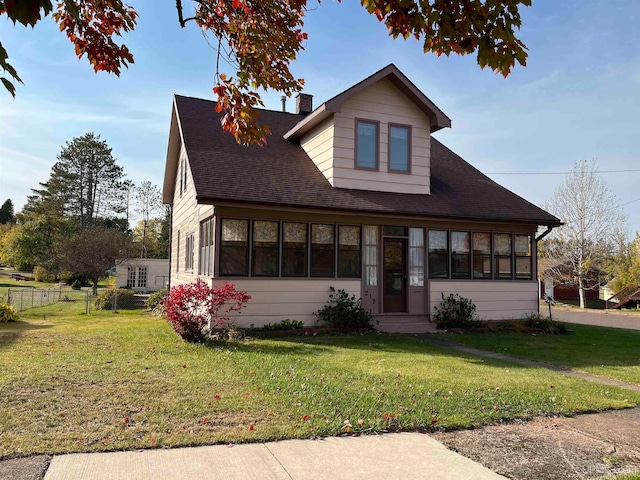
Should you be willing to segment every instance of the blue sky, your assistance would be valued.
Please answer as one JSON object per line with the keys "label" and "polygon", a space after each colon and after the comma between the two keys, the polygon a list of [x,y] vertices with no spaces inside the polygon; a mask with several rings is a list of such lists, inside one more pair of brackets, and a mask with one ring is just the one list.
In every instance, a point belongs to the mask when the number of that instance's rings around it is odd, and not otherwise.
{"label": "blue sky", "polygon": [[[640,169],[640,124],[637,111],[640,104],[640,33],[640,2],[636,0],[534,0],[534,6],[522,10],[523,26],[520,35],[529,48],[528,67],[517,67],[508,79],[478,67],[474,56],[445,58],[422,54],[419,42],[390,39],[384,27],[353,0],[327,0],[307,14],[306,27],[309,37],[305,50],[291,67],[295,75],[306,79],[305,91],[313,95],[316,106],[386,65],[393,62],[452,119],[452,128],[436,133],[436,137],[484,173],[521,196],[540,206],[564,178],[547,173],[568,171],[577,159],[596,159],[600,171]],[[131,180],[138,183],[147,179],[160,186],[162,182],[173,93],[210,98],[216,57],[194,24],[182,30],[177,23],[174,2],[129,1],[140,13],[138,28],[124,40],[135,55],[135,63],[119,77],[95,73],[85,59],[77,60],[72,46],[50,18],[31,29],[15,26],[0,16],[0,39],[26,85],[19,85],[16,100],[0,90],[0,203],[10,197],[19,211],[29,193],[40,181],[46,181],[64,142],[90,131],[101,135],[113,149],[113,153]],[[640,231],[640,171],[602,174],[629,217],[630,232]],[[263,98],[267,108],[280,109],[279,94],[267,93]],[[538,173],[534,175],[505,175],[501,173]],[[294,108],[294,100],[288,100],[289,111]]]}

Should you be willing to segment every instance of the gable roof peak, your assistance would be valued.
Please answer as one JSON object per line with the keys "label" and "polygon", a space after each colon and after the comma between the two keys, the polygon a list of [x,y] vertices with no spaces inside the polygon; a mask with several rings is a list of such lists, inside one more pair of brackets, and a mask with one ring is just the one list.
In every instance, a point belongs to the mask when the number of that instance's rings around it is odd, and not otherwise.
{"label": "gable roof peak", "polygon": [[383,79],[388,79],[422,111],[430,119],[431,133],[446,127],[451,127],[451,119],[438,107],[412,82],[398,68],[395,64],[391,63],[341,93],[326,101],[284,135],[285,139],[299,139],[322,121],[341,110],[343,103],[353,96]]}

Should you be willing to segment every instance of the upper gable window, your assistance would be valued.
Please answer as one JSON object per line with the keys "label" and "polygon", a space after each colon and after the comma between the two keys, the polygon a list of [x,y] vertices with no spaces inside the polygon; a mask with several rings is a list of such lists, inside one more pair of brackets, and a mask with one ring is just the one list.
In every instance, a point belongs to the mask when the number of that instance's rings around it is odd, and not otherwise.
{"label": "upper gable window", "polygon": [[410,126],[394,125],[389,124],[389,171],[393,172],[410,173],[410,146],[411,130]]}
{"label": "upper gable window", "polygon": [[378,122],[362,120],[356,120],[356,168],[378,170],[378,155],[379,133],[379,126]]}

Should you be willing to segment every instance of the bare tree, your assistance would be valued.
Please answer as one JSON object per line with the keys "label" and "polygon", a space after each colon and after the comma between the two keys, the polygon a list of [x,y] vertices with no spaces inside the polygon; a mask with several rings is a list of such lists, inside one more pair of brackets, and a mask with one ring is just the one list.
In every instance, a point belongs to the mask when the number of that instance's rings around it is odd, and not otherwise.
{"label": "bare tree", "polygon": [[554,231],[543,243],[540,256],[548,258],[550,267],[549,271],[557,282],[578,287],[580,307],[585,308],[585,290],[598,289],[600,280],[598,273],[611,258],[615,249],[616,236],[626,228],[626,217],[615,196],[597,172],[595,161],[582,160],[575,162],[572,170],[561,184],[545,203],[545,208],[560,218],[566,224]]}
{"label": "bare tree", "polygon": [[162,208],[161,192],[160,189],[149,181],[143,181],[136,189],[135,193],[136,197],[136,212],[142,216],[142,221],[141,257],[146,259],[148,250],[146,244],[149,221],[153,215],[161,212]]}

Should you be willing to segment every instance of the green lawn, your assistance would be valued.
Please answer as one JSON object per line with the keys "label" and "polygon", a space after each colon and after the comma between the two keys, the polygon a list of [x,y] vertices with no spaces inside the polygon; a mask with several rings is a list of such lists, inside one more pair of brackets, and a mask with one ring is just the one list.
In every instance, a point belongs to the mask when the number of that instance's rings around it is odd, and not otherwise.
{"label": "green lawn", "polygon": [[79,307],[72,302],[24,312],[21,323],[0,324],[0,458],[43,453],[93,451],[253,441],[331,435],[343,433],[466,427],[553,413],[563,414],[639,405],[640,394],[568,377],[548,371],[465,355],[429,345],[408,337],[378,334],[249,340],[229,344],[193,345],[181,341],[164,321],[142,312],[99,315],[78,315]]}
{"label": "green lawn", "polygon": [[623,381],[640,385],[640,331],[573,324],[566,324],[574,332],[569,335],[536,335],[507,332],[476,332],[459,335],[447,335],[448,339],[465,345],[523,358],[541,361]]}
{"label": "green lawn", "polygon": [[11,280],[9,276],[0,275],[0,302],[6,301],[8,289],[19,289],[26,288],[30,289],[35,288],[49,288],[56,284],[50,283],[39,282],[33,281],[21,281]]}

